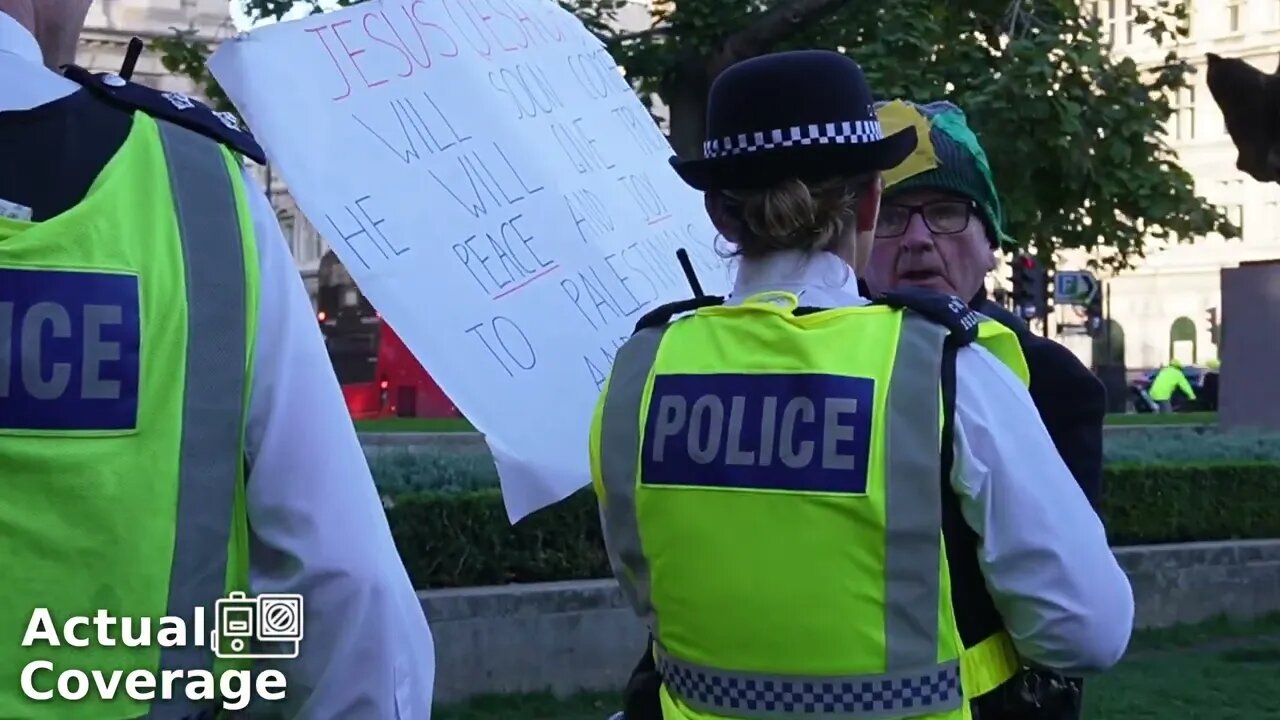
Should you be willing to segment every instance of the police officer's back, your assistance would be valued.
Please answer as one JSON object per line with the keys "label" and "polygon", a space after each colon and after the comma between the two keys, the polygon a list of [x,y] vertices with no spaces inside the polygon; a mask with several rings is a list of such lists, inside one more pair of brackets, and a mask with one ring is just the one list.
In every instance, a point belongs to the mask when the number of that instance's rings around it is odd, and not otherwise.
{"label": "police officer's back", "polygon": [[[327,358],[304,288],[265,198],[243,170],[238,154],[261,161],[261,149],[235,123],[188,98],[69,68],[66,78],[48,69],[71,61],[88,0],[0,0],[0,460],[6,493],[0,507],[0,554],[4,554],[6,590],[0,597],[0,717],[65,718],[194,717],[215,707],[199,690],[183,692],[193,673],[277,667],[287,679],[283,712],[292,717],[429,717],[434,667],[430,632],[389,534],[382,508]],[[216,601],[234,592],[300,594],[300,623],[287,624],[302,636],[297,657],[257,662],[215,658],[209,645]],[[104,610],[113,618],[152,619],[146,645],[123,644],[117,621],[114,646],[88,645],[21,644],[34,608],[47,608],[57,624]],[[64,670],[146,670],[161,679],[153,702],[128,700],[122,675],[114,703],[101,703],[96,688],[81,702],[34,702],[29,697],[52,691]],[[170,648],[157,637],[162,615],[186,619],[185,642]],[[255,646],[251,652],[281,654],[288,646]],[[164,673],[179,673],[177,683],[163,684]]]}
{"label": "police officer's back", "polygon": [[[677,173],[705,195],[710,216],[741,262],[732,295],[669,307],[646,317],[619,351],[591,428],[593,470],[611,562],[624,592],[652,632],[652,657],[661,682],[657,706],[628,702],[627,720],[847,716],[961,718],[965,702],[1010,680],[1025,661],[1064,670],[1105,668],[1116,662],[1128,642],[1133,598],[1098,521],[1058,456],[1027,395],[1025,362],[1012,332],[974,313],[958,298],[923,292],[894,295],[875,305],[857,294],[855,272],[879,206],[879,171],[897,166],[915,146],[910,130],[884,137],[876,120],[870,93],[856,64],[832,52],[767,55],[732,66],[711,88],[705,159],[676,162]],[[943,513],[951,496],[978,539],[979,564],[1008,628],[970,646],[959,637],[947,584],[948,553],[943,550]]]}

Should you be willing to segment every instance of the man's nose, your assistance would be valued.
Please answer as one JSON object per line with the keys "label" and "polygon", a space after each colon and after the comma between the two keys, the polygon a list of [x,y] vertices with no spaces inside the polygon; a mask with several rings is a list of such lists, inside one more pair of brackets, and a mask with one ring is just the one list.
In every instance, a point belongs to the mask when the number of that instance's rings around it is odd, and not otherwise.
{"label": "man's nose", "polygon": [[916,253],[929,252],[934,251],[934,239],[923,218],[919,213],[912,215],[904,232],[901,243],[905,250]]}

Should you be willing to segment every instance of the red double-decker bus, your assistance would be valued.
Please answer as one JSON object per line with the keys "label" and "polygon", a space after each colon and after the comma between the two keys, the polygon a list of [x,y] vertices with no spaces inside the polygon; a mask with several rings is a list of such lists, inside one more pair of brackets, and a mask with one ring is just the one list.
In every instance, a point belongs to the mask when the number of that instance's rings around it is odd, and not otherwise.
{"label": "red double-decker bus", "polygon": [[403,342],[368,302],[333,251],[329,250],[321,259],[318,272],[318,320],[325,339],[328,352],[352,417],[356,419],[387,417],[461,417],[459,411],[425,371]]}

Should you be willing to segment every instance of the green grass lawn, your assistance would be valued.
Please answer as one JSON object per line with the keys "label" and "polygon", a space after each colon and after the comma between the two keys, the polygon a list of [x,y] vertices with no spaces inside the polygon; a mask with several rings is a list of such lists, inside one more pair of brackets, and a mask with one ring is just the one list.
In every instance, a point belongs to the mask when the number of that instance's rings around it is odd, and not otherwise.
{"label": "green grass lawn", "polygon": [[[1195,626],[1136,634],[1126,659],[1110,673],[1086,680],[1085,720],[1280,720],[1280,705],[1274,693],[1280,684],[1280,615],[1253,623],[1241,624],[1218,621]],[[434,720],[604,720],[619,709],[620,693],[591,693],[559,701],[548,694],[480,698],[463,706],[440,707],[433,714]]]}
{"label": "green grass lawn", "polygon": [[467,420],[460,418],[387,418],[370,420],[358,420],[354,422],[357,432],[386,433],[409,432],[475,432],[474,428]]}
{"label": "green grass lawn", "polygon": [[1152,413],[1116,413],[1106,415],[1104,423],[1108,425],[1211,425],[1217,424],[1217,412],[1188,412],[1184,413],[1156,414]]}

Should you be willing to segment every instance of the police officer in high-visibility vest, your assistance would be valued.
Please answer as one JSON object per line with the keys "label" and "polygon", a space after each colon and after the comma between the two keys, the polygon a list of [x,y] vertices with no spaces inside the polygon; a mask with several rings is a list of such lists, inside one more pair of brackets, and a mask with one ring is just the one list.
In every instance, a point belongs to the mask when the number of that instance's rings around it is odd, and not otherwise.
{"label": "police officer in high-visibility vest", "polygon": [[[430,630],[390,535],[386,518],[329,362],[309,299],[267,199],[248,176],[238,154],[262,161],[260,148],[233,121],[182,95],[155,91],[112,74],[95,75],[69,65],[91,0],[0,0],[0,523],[0,718],[209,718],[252,697],[271,701],[272,716],[299,718],[428,718],[435,665]],[[217,601],[236,591],[246,594],[224,623]],[[253,601],[276,593],[270,614]],[[227,633],[213,654],[214,630]]]}
{"label": "police officer in high-visibility vest", "polygon": [[[1004,685],[1027,663],[1075,673],[1109,668],[1124,654],[1133,624],[1133,596],[1099,522],[1058,455],[1026,391],[1026,369],[1015,335],[953,297],[920,290],[891,293],[875,304],[858,295],[856,269],[863,267],[878,211],[882,171],[898,166],[917,146],[912,127],[885,137],[859,65],[837,52],[799,51],[763,56],[732,65],[711,88],[703,159],[672,161],[682,179],[705,194],[709,216],[738,255],[737,278],[729,298],[699,298],[652,311],[618,352],[592,423],[589,452],[610,561],[625,595],[652,632],[651,654],[659,683],[656,714],[628,700],[626,720],[678,720],[780,718],[970,718],[972,700]],[[973,550],[1007,629],[967,648],[957,629],[950,594],[944,514],[955,505],[978,539]]]}

